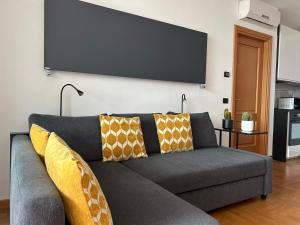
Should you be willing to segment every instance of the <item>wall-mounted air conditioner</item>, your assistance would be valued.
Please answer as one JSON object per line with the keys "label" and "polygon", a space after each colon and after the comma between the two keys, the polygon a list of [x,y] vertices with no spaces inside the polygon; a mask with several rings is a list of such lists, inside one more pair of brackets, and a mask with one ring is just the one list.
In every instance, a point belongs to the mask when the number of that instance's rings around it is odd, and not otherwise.
{"label": "wall-mounted air conditioner", "polygon": [[277,27],[280,23],[281,14],[279,10],[271,5],[266,3],[259,0],[240,0],[239,5],[239,18],[241,19],[245,18],[249,18],[268,25],[275,27]]}

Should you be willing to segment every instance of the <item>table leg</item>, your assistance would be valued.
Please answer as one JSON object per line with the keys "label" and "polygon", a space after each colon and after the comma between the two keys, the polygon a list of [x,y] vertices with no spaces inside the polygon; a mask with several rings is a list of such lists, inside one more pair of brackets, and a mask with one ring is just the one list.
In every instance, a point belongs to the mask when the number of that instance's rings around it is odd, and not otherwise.
{"label": "table leg", "polygon": [[219,137],[219,146],[222,146],[222,130],[220,130]]}
{"label": "table leg", "polygon": [[239,132],[236,132],[236,149],[238,149],[239,145]]}
{"label": "table leg", "polygon": [[231,147],[231,145],[232,133],[233,132],[229,131],[229,147]]}

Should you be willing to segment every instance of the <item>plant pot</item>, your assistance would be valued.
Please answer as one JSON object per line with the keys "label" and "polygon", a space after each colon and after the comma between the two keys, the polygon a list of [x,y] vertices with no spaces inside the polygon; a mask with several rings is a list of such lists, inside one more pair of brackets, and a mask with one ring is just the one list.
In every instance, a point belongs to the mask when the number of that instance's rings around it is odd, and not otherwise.
{"label": "plant pot", "polygon": [[223,119],[222,121],[222,125],[223,129],[228,129],[229,130],[233,129],[233,120]]}
{"label": "plant pot", "polygon": [[241,121],[241,130],[245,132],[252,132],[254,128],[254,121]]}

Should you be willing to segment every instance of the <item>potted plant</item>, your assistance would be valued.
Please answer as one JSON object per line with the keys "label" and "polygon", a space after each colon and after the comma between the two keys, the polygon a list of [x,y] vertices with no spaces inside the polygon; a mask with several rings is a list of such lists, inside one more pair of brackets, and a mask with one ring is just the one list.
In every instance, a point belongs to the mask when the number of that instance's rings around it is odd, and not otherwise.
{"label": "potted plant", "polygon": [[252,114],[251,114],[247,112],[243,112],[242,117],[241,126],[241,130],[245,132],[252,132],[254,128],[254,123]]}
{"label": "potted plant", "polygon": [[228,109],[227,107],[224,111],[224,119],[222,121],[222,125],[223,129],[229,129],[229,130],[233,128],[233,121],[231,117],[231,113]]}

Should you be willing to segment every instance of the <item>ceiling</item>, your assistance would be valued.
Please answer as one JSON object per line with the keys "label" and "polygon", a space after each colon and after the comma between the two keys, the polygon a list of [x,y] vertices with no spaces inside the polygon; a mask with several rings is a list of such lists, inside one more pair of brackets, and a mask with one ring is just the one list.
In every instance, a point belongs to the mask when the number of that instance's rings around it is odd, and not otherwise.
{"label": "ceiling", "polygon": [[280,10],[281,11],[282,21],[281,23],[285,25],[289,26],[295,29],[300,30],[300,0],[262,0],[274,6]]}

